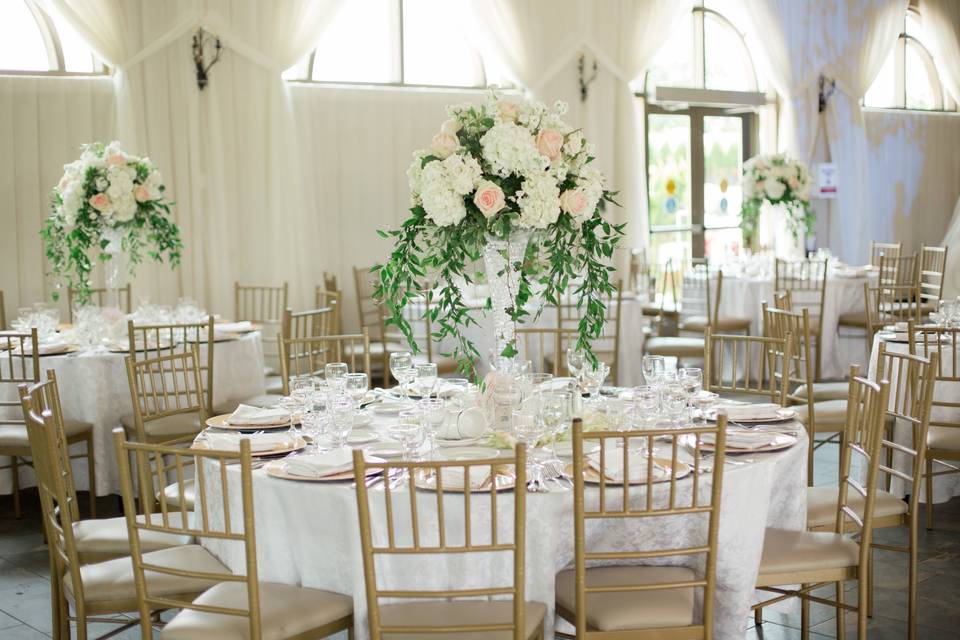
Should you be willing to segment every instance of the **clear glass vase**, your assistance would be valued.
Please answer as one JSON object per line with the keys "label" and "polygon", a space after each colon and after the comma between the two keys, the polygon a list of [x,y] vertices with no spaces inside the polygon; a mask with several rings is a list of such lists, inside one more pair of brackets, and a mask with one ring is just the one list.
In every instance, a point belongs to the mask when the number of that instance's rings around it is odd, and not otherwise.
{"label": "clear glass vase", "polygon": [[102,252],[109,255],[110,259],[104,262],[106,295],[104,307],[121,309],[119,290],[122,286],[122,242],[123,232],[120,228],[109,227],[103,230],[102,237],[108,243]]}
{"label": "clear glass vase", "polygon": [[495,345],[495,356],[501,355],[508,346],[516,347],[516,323],[510,315],[510,310],[514,305],[519,292],[521,267],[531,235],[531,230],[516,230],[506,238],[499,238],[488,234],[483,254],[487,280],[489,286],[494,323]]}

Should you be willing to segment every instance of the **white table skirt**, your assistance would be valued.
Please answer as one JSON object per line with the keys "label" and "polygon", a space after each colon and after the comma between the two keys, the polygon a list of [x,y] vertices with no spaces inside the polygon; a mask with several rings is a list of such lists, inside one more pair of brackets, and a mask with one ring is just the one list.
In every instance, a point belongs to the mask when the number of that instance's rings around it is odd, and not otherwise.
{"label": "white table skirt", "polygon": [[[960,474],[953,473],[934,477],[933,494],[934,503],[947,502],[960,494]],[[934,396],[936,400],[955,401],[960,397],[960,384],[940,381],[935,383]],[[913,446],[912,427],[903,420],[897,420],[894,429],[894,441],[909,447]],[[934,406],[931,412],[931,421],[960,421],[960,409]],[[899,452],[894,452],[894,468],[909,475],[913,473],[911,457]],[[875,335],[869,368],[870,379],[876,379],[877,361],[881,336]],[[891,484],[891,492],[901,498],[912,489],[902,480],[893,476]],[[887,352],[908,353],[910,347],[905,343],[887,341],[885,344]],[[891,405],[894,401],[893,390],[897,382],[895,371],[885,373],[891,384]],[[948,468],[939,463],[934,463],[934,471],[944,471]],[[943,355],[948,359],[952,359],[952,349],[943,349]],[[921,501],[925,501],[925,488],[921,486],[919,495]],[[944,371],[952,370],[952,362],[944,362]]]}
{"label": "white table skirt", "polygon": [[[122,416],[132,416],[131,397],[123,353],[80,351],[65,355],[40,357],[41,379],[46,379],[46,370],[52,369],[56,371],[65,418],[93,423],[94,456],[96,463],[96,482],[98,496],[120,492],[119,476],[111,430],[120,426]],[[261,335],[259,331],[246,334],[235,340],[214,343],[214,401],[219,404],[228,400],[237,400],[265,393],[263,354]],[[78,490],[88,490],[87,464],[85,458],[73,461],[74,480]],[[32,468],[21,466],[21,486],[33,486],[34,480]],[[0,475],[0,494],[11,493],[10,474],[5,472]],[[8,385],[0,391],[8,400],[17,398],[17,390]],[[85,445],[79,444],[71,448],[71,452],[82,452]],[[0,456],[0,465],[9,458]]]}
{"label": "white table skirt", "polygon": [[[288,481],[269,477],[261,468],[253,476],[259,579],[353,595],[358,639],[368,638],[367,618],[355,491],[350,482],[326,483]],[[802,440],[786,451],[748,456],[755,462],[725,468],[718,549],[716,602],[714,624],[716,638],[743,638],[748,619],[766,526],[798,530],[805,525],[806,443]],[[527,599],[548,604],[546,638],[553,638],[554,574],[570,566],[574,557],[572,491],[527,494]],[[420,589],[436,589],[510,583],[512,572],[508,559],[492,560],[490,555],[469,561],[461,553],[377,561],[381,586]],[[605,521],[590,534],[589,546],[596,549],[617,550],[705,545],[706,519],[676,518],[669,522],[662,518],[635,519],[629,523]],[[244,558],[241,546],[216,540],[203,542],[233,571],[244,571]],[[471,507],[474,533],[490,531],[489,495],[474,494]],[[232,516],[240,527],[239,471],[232,465],[229,475]],[[436,505],[431,493],[431,499],[418,501],[422,533],[430,529],[426,523],[436,522]],[[497,500],[503,523],[512,523],[512,496],[502,493]],[[445,497],[445,512],[463,514],[463,496],[451,493]],[[209,512],[214,519],[221,510],[219,490],[210,492]],[[384,521],[381,507],[371,513],[375,531],[382,532]],[[679,482],[678,493],[689,496],[692,478]],[[406,513],[408,501],[398,492],[394,505]],[[709,476],[700,476],[701,492],[710,484]],[[208,472],[208,483],[219,484],[218,475]],[[659,485],[659,498],[668,485]],[[375,486],[372,494],[383,495]]]}

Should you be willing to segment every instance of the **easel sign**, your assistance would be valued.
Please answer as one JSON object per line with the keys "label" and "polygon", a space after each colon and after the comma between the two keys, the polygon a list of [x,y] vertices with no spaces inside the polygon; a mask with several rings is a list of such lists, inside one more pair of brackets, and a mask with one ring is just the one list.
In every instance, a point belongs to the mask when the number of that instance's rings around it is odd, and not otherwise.
{"label": "easel sign", "polygon": [[838,194],[838,171],[836,163],[818,163],[816,167],[817,185],[815,197],[822,199],[835,199]]}

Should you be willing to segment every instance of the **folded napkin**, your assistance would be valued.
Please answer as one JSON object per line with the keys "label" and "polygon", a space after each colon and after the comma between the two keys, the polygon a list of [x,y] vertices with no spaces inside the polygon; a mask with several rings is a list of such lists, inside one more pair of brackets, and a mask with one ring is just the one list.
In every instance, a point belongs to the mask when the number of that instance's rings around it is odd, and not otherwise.
{"label": "folded napkin", "polygon": [[266,452],[284,448],[293,444],[293,437],[287,433],[268,433],[246,434],[220,433],[212,433],[208,431],[204,434],[209,447],[214,450],[227,451],[240,451],[240,439],[249,439],[251,452]]}
{"label": "folded napkin", "polygon": [[780,417],[779,412],[783,407],[774,403],[759,403],[755,404],[735,405],[723,405],[717,409],[726,411],[729,420],[759,420],[776,419]]}
{"label": "folded napkin", "polygon": [[236,333],[249,332],[254,329],[253,324],[249,321],[240,321],[238,322],[233,322],[215,323],[215,329],[217,332],[228,333]]}
{"label": "folded napkin", "polygon": [[[755,449],[767,446],[775,443],[785,437],[791,437],[789,433],[770,430],[751,429],[735,428],[728,428],[726,435],[726,447],[736,449]],[[713,445],[715,442],[715,438],[713,434],[707,433],[703,435],[703,442]]]}
{"label": "folded napkin", "polygon": [[[40,355],[44,355],[60,353],[66,350],[71,346],[68,342],[58,339],[55,339],[47,341],[41,341],[37,353]],[[33,346],[31,342],[28,341],[23,344],[23,354],[33,354]],[[15,351],[19,352],[21,350],[18,349]]]}
{"label": "folded napkin", "polygon": [[268,408],[263,408],[240,404],[234,412],[227,418],[225,422],[230,425],[241,425],[260,426],[284,424],[289,422],[291,418],[290,412],[284,409],[278,407]]}
{"label": "folded napkin", "polygon": [[317,454],[305,455],[298,455],[288,459],[284,463],[284,470],[292,475],[317,478],[347,472],[353,468],[352,450],[348,448],[340,448]]}
{"label": "folded napkin", "polygon": [[448,412],[446,419],[438,431],[438,437],[449,440],[469,439],[481,436],[486,428],[486,419],[481,409],[475,407],[459,412]]}
{"label": "folded napkin", "polygon": [[[464,482],[466,476],[464,467],[445,467],[441,469],[441,474],[443,487],[451,489],[463,489],[468,485]],[[469,486],[471,490],[481,489],[487,486],[491,483],[491,475],[492,471],[489,466],[474,466],[469,468]]]}
{"label": "folded napkin", "polygon": [[[613,450],[609,449],[605,451],[604,469],[601,468],[600,454],[599,450],[587,455],[586,460],[589,467],[604,475],[609,481],[618,482],[623,482],[624,476],[623,456],[622,449]],[[641,481],[647,477],[647,455],[638,451],[631,451],[628,455],[629,476],[631,481]],[[659,478],[671,472],[668,468],[654,462],[654,479]]]}

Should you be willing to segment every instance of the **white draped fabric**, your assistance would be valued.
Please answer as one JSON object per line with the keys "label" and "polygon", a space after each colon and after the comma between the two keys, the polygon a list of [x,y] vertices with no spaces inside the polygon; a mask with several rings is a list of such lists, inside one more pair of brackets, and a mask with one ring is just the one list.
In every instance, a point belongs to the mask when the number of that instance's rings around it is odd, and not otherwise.
{"label": "white draped fabric", "polygon": [[948,247],[943,293],[944,298],[953,298],[960,295],[960,199],[954,210],[951,222],[946,235],[943,240],[942,245]]}
{"label": "white draped fabric", "polygon": [[920,0],[920,13],[924,29],[930,40],[925,44],[932,50],[942,82],[955,100],[960,101],[960,4],[954,0]]}

